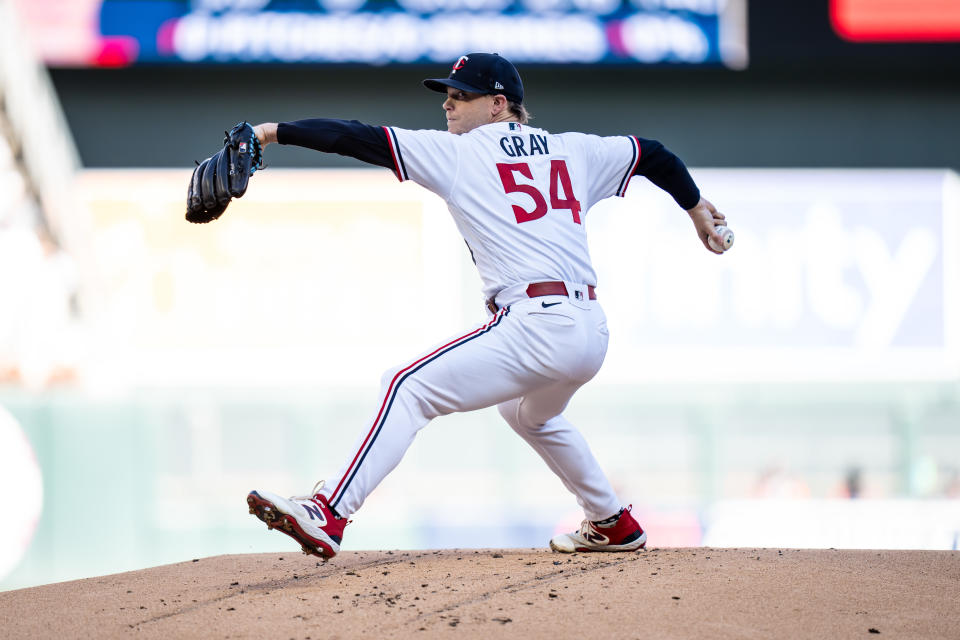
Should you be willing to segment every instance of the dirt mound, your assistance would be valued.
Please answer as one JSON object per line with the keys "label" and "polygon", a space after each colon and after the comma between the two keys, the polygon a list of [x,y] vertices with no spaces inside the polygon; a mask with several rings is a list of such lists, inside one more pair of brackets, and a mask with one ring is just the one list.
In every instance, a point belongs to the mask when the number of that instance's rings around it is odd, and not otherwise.
{"label": "dirt mound", "polygon": [[960,583],[960,553],[925,551],[843,551],[693,548],[649,550],[631,554],[552,554],[543,550],[477,550],[345,552],[326,564],[296,553],[220,556],[138,571],[0,593],[0,627],[5,638],[74,638],[135,636],[141,638],[252,638],[477,637],[747,638],[764,637],[820,638],[896,637],[955,638],[960,624],[960,608],[956,604],[956,585]]}

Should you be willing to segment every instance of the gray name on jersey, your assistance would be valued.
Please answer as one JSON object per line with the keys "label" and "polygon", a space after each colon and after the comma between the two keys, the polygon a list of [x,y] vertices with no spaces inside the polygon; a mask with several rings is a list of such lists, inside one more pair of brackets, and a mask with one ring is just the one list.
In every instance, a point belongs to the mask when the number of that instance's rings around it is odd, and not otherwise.
{"label": "gray name on jersey", "polygon": [[548,147],[547,136],[542,136],[535,134],[529,134],[527,141],[521,136],[504,136],[500,138],[499,145],[506,155],[512,157],[539,155],[548,155],[549,151]]}

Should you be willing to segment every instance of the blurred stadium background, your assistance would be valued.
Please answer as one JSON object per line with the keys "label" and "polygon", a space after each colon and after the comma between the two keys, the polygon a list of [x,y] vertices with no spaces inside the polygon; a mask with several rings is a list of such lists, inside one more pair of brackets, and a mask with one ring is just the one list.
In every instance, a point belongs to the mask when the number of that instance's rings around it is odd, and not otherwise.
{"label": "blurred stadium background", "polygon": [[[699,249],[682,211],[654,187],[637,179],[624,201],[600,203],[591,213],[591,242],[613,338],[607,364],[568,409],[623,494],[639,513],[657,547],[698,545],[957,549],[960,532],[960,179],[960,4],[933,0],[816,0],[794,3],[710,0],[0,0],[0,479],[8,493],[0,528],[0,590],[217,554],[291,549],[247,515],[243,497],[253,486],[298,494],[338,466],[373,405],[380,371],[483,317],[477,277],[441,202],[420,188],[344,158],[291,148],[270,148],[265,170],[220,222],[199,228],[183,221],[185,187],[195,160],[209,156],[231,124],[327,115],[414,128],[443,128],[439,98],[418,86],[467,50],[497,50],[520,65],[537,126],[659,138],[687,161],[706,195],[727,213],[738,236],[736,249],[720,260]],[[573,501],[541,462],[488,411],[440,419],[425,429],[403,462],[358,513],[345,541],[347,549],[542,546],[553,532],[580,522]]]}

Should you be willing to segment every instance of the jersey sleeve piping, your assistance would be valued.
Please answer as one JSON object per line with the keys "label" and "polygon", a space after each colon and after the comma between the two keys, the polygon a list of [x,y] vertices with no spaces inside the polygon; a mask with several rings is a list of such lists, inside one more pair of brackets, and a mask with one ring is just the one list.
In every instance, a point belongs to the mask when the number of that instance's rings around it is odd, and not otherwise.
{"label": "jersey sleeve piping", "polygon": [[630,165],[630,167],[622,179],[616,195],[620,197],[624,196],[630,181],[640,162],[641,148],[639,142],[635,136],[627,136],[630,141],[633,148],[633,156]]}
{"label": "jersey sleeve piping", "polygon": [[395,168],[395,172],[400,182],[410,179],[407,173],[398,141],[392,128],[384,126],[383,128],[386,133]]}

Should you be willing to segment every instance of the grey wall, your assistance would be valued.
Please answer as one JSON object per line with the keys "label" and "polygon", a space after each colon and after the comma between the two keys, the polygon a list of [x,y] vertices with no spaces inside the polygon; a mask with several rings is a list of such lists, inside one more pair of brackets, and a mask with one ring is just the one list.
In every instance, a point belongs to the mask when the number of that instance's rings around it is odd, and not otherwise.
{"label": "grey wall", "polygon": [[[768,70],[718,71],[557,68],[521,67],[534,124],[553,131],[578,130],[603,134],[631,133],[661,140],[694,167],[960,167],[960,83],[947,81],[943,74],[902,71],[876,72],[811,69],[789,72]],[[410,128],[444,128],[439,96],[418,86],[421,78],[446,74],[444,65],[433,67],[154,67],[119,70],[53,70],[52,75],[85,164],[90,167],[185,167],[217,150],[224,130],[239,120],[276,121],[315,116],[353,118],[374,124],[390,124]],[[271,166],[337,166],[357,164],[352,160],[294,148],[271,150],[267,159]]]}

